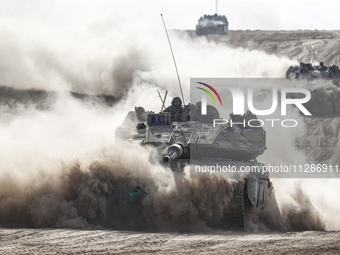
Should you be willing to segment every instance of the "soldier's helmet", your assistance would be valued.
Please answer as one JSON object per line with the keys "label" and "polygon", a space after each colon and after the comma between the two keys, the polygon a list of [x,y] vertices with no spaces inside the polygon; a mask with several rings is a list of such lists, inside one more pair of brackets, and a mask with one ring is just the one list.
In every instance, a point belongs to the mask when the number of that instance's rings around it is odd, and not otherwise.
{"label": "soldier's helmet", "polygon": [[175,103],[177,101],[181,102],[180,103],[179,106],[183,105],[182,104],[182,102],[180,98],[181,97],[174,97],[172,100],[171,104],[172,106],[176,106]]}
{"label": "soldier's helmet", "polygon": [[139,114],[140,114],[140,115],[145,113],[145,109],[144,108],[139,106],[140,107],[135,107],[135,111]]}

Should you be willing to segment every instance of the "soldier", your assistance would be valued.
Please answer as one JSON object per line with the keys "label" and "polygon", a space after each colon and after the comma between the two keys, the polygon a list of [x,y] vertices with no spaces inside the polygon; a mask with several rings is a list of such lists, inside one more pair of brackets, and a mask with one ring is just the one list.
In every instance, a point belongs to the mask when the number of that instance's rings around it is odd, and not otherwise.
{"label": "soldier", "polygon": [[131,192],[137,192],[142,190],[141,186],[136,186],[136,188]]}
{"label": "soldier", "polygon": [[139,122],[145,122],[147,117],[146,116],[145,110],[144,108],[139,106],[140,107],[135,107],[135,110],[136,116]]}
{"label": "soldier", "polygon": [[136,188],[129,194],[130,198],[129,200],[125,200],[123,203],[124,204],[130,202],[134,202],[145,194],[149,194],[147,193],[146,193],[144,189],[141,188],[141,186],[136,186]]}
{"label": "soldier", "polygon": [[171,106],[167,107],[164,111],[165,112],[170,112],[171,114],[171,119],[175,119],[180,120],[183,116],[183,111],[182,102],[180,98],[181,97],[175,97],[172,99]]}

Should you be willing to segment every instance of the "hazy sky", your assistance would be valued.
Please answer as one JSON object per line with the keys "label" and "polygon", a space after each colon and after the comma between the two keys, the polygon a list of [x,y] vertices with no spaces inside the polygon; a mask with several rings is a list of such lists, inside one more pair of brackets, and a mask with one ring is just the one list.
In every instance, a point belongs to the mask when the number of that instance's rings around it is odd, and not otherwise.
{"label": "hazy sky", "polygon": [[[93,22],[104,22],[107,20],[114,20],[115,22],[136,23],[144,24],[156,28],[162,28],[160,13],[164,15],[167,25],[169,29],[194,29],[198,19],[203,14],[215,14],[215,0],[97,0],[51,0],[47,1],[43,0],[0,0],[0,19],[27,19],[39,22],[69,26],[67,25],[76,26],[80,23]],[[338,30],[340,26],[340,1],[246,1],[238,1],[218,0],[218,10],[219,14],[225,14],[229,21],[230,30],[245,29],[277,30],[316,29]]]}

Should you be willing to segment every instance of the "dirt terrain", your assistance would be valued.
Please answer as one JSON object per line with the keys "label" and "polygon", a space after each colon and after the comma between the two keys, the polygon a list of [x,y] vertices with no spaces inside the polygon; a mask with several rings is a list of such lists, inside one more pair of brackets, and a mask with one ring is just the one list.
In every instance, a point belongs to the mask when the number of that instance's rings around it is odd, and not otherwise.
{"label": "dirt terrain", "polygon": [[[301,30],[295,31],[262,31],[258,30],[252,31],[236,31],[229,31],[228,36],[221,36],[211,35],[206,38],[215,42],[224,43],[232,47],[240,47],[251,50],[260,50],[270,54],[274,54],[278,56],[284,56],[298,61],[309,62],[318,62],[323,61],[326,65],[335,64],[340,65],[340,31],[320,31],[316,30],[312,31]],[[188,32],[193,36],[195,36],[194,31]]]}
{"label": "dirt terrain", "polygon": [[340,237],[340,232],[309,232],[254,234],[235,233],[229,232],[197,234],[192,233],[188,234],[174,233],[152,233],[106,230],[81,230],[43,229],[0,229],[0,238],[1,242],[0,249],[0,254],[11,254],[15,251],[21,254],[59,254],[63,253],[72,254],[169,254],[175,253],[178,254],[308,254],[339,254],[340,248],[338,241]]}

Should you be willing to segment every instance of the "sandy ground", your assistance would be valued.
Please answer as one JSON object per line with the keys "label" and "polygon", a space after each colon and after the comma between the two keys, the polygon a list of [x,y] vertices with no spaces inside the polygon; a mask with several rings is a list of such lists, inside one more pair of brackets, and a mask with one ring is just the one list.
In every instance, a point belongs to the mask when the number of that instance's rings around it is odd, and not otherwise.
{"label": "sandy ground", "polygon": [[[228,32],[228,36],[210,35],[206,37],[209,41],[225,44],[234,48],[243,48],[251,50],[260,50],[270,54],[274,54],[278,56],[284,56],[296,61],[311,62],[318,62],[322,61],[327,65],[333,64],[340,65],[340,53],[339,49],[340,37],[340,31],[325,31],[315,30],[311,31],[307,30],[289,31],[263,31],[259,30],[251,31],[232,30]],[[191,30],[192,31],[187,31],[192,37],[196,37],[195,31]]]}
{"label": "sandy ground", "polygon": [[295,233],[288,233],[278,234],[274,233],[264,234],[244,234],[228,232],[220,232],[200,234],[164,233],[151,233],[105,230],[76,230],[54,229],[0,229],[0,254],[13,254],[13,250],[18,254],[58,254],[62,253],[75,254],[147,254],[151,253],[164,254],[174,253],[187,254],[258,254],[262,253],[269,254],[287,254],[291,253],[298,254],[340,254],[340,244],[338,241],[340,237],[340,232],[317,232],[311,231]]}

